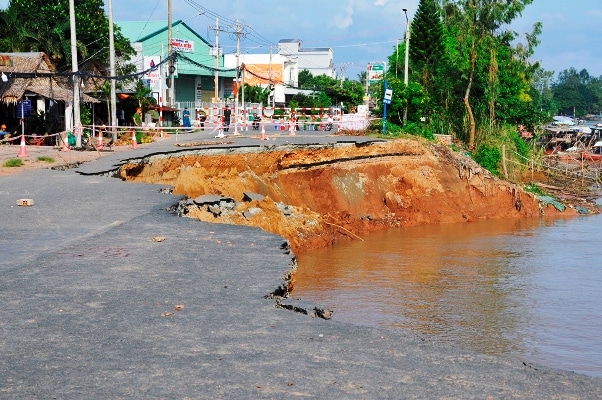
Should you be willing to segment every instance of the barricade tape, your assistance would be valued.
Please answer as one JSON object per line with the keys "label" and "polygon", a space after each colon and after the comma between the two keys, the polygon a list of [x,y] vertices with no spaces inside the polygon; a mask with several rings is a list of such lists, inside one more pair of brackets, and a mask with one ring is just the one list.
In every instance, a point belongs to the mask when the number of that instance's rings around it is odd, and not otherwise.
{"label": "barricade tape", "polygon": [[0,140],[1,141],[11,141],[20,140],[22,136],[26,138],[32,138],[37,139],[46,138],[58,135],[62,133],[56,133],[54,134],[46,134],[42,135],[36,134],[26,134],[10,135],[9,137],[5,137]]}
{"label": "barricade tape", "polygon": [[[191,127],[164,127],[147,125],[139,126],[82,125],[77,131],[88,129],[93,131],[94,133],[103,132],[103,134],[109,134],[113,132],[112,129],[116,128],[118,133],[129,133],[133,130],[162,130],[177,133],[184,130],[189,130]],[[336,123],[339,129],[361,130],[367,128],[372,121],[382,120],[382,118],[361,118],[350,120],[332,121],[333,126]],[[328,123],[325,119],[318,121],[296,121],[297,127],[309,127],[311,131],[323,130]],[[52,134],[46,134],[42,135],[36,134],[24,134],[24,138],[37,139],[45,139],[57,136],[64,138],[68,131],[62,131]],[[194,119],[195,125],[193,128],[198,128],[202,124],[209,129],[213,128],[212,133],[225,126],[221,121],[200,123],[202,122]],[[282,120],[278,119],[262,118],[260,122],[264,125],[268,125],[273,124],[275,130],[280,130],[280,124],[289,125],[289,121]],[[11,143],[21,139],[22,134],[1,138],[0,143]],[[252,124],[253,121],[244,121],[245,125]],[[95,135],[90,136],[95,138]]]}

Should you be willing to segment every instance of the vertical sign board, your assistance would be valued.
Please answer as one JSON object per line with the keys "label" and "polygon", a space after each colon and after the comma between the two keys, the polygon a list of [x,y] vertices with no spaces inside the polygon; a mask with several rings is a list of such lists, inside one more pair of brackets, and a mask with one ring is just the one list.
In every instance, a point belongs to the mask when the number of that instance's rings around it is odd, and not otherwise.
{"label": "vertical sign board", "polygon": [[160,92],[160,84],[159,79],[161,78],[160,69],[159,65],[161,61],[161,56],[144,56],[144,69],[145,71],[152,68],[157,68],[146,73],[143,78],[148,88],[155,92]]}
{"label": "vertical sign board", "polygon": [[31,117],[31,100],[22,100],[17,103],[17,118],[21,119],[23,118],[27,118]]}
{"label": "vertical sign board", "polygon": [[196,76],[195,79],[195,107],[197,108],[201,108],[203,99],[202,98],[202,85],[201,76]]}
{"label": "vertical sign board", "polygon": [[383,79],[384,75],[384,68],[385,70],[384,64],[369,64],[367,74],[368,72],[368,79],[370,84],[372,84],[376,83],[382,79]]}
{"label": "vertical sign board", "polygon": [[386,104],[391,104],[392,95],[393,91],[391,88],[387,88],[386,87],[384,96],[383,101]]}

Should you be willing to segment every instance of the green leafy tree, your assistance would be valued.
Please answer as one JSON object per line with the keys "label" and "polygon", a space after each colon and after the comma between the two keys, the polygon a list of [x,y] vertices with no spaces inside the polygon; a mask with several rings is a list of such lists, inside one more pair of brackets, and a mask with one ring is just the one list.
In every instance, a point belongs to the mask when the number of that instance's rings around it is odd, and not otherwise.
{"label": "green leafy tree", "polygon": [[[560,72],[556,80],[549,87],[542,85],[543,77],[534,83],[535,87],[540,89],[542,103],[548,105],[549,115],[555,114],[583,116],[590,114],[600,114],[602,107],[602,76],[597,78],[591,76],[585,68],[578,72],[574,67]],[[545,76],[546,85],[551,79],[552,72]]]}
{"label": "green leafy tree", "polygon": [[362,86],[362,87],[366,87],[366,85],[368,77],[367,71],[364,70],[357,76],[358,80]]}
{"label": "green leafy tree", "polygon": [[[509,24],[522,13],[526,5],[530,4],[533,0],[518,0],[507,2],[492,0],[457,0],[459,1],[444,1],[445,19],[454,29],[450,31],[456,33],[457,52],[452,60],[454,67],[458,69],[464,85],[464,93],[462,97],[468,120],[468,144],[471,149],[476,146],[477,122],[477,117],[483,115],[488,116],[490,125],[494,123],[496,117],[495,108],[502,89],[499,78],[499,50],[508,46],[508,38],[512,36],[507,31],[502,29],[504,25]],[[536,38],[536,31],[531,38]]]}
{"label": "green leafy tree", "polygon": [[268,87],[264,88],[260,86],[252,86],[245,83],[244,88],[245,102],[265,104],[269,103],[268,102],[269,91]]}
{"label": "green leafy tree", "polygon": [[135,97],[138,103],[138,105],[142,110],[144,114],[148,110],[149,106],[153,104],[155,99],[151,95],[152,91],[145,83],[141,78],[136,82],[135,91]]}
{"label": "green leafy tree", "polygon": [[[7,9],[0,12],[0,18],[3,22],[0,26],[0,51],[7,52],[45,52],[58,70],[64,70],[71,66],[71,55],[69,2],[54,0],[11,0]],[[77,0],[75,4],[78,61],[82,62],[91,60],[105,66],[109,58],[109,29],[108,20],[104,12],[104,4],[102,0]],[[128,40],[121,33],[119,27],[114,26],[115,48],[115,53],[117,57],[127,58],[135,53]]]}
{"label": "green leafy tree", "polygon": [[332,105],[332,101],[325,92],[318,92],[312,95],[312,101],[313,107],[320,108],[326,108]]}
{"label": "green leafy tree", "polygon": [[298,74],[298,84],[301,89],[311,89],[314,84],[314,78],[310,71],[306,69],[302,69]]}
{"label": "green leafy tree", "polygon": [[301,70],[298,79],[300,88],[306,90],[311,90],[313,94],[311,96],[305,95],[298,95],[293,98],[296,104],[301,104],[302,108],[306,104],[314,104],[306,106],[321,107],[326,107],[343,104],[347,109],[362,103],[365,90],[364,85],[360,82],[347,79],[341,81],[325,75],[314,76],[307,70]]}
{"label": "green leafy tree", "polygon": [[556,103],[554,100],[551,85],[553,81],[554,71],[546,71],[538,65],[534,72],[531,84],[531,96],[534,100],[534,107],[539,110],[544,120],[550,118],[557,113],[558,108]]}
{"label": "green leafy tree", "polygon": [[[441,100],[438,89],[439,82],[435,82],[436,77],[440,75],[443,71],[442,67],[446,60],[445,48],[443,39],[444,31],[440,14],[440,9],[436,0],[420,0],[416,14],[411,24],[411,44],[409,48],[410,60],[410,70],[413,81],[419,82],[431,98],[437,98]],[[403,49],[405,53],[405,43]]]}

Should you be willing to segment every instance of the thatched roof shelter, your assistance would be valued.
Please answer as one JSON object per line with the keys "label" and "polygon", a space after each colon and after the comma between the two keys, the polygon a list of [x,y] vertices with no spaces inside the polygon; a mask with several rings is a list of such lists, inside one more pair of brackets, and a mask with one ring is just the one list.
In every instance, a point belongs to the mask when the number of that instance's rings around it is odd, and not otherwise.
{"label": "thatched roof shelter", "polygon": [[[36,76],[36,74],[44,75],[53,72],[53,68],[47,56],[41,52],[29,52],[27,53],[4,53],[0,54],[0,71],[3,75],[3,79],[0,82],[0,101],[9,104],[15,104],[22,99],[28,93],[32,93],[50,99],[58,101],[71,102],[73,99],[73,89],[63,84],[54,76]],[[81,93],[80,98],[82,102],[89,103],[95,103],[99,100]],[[27,74],[29,77],[23,77],[11,76],[11,73]],[[4,75],[9,79],[4,83]]]}

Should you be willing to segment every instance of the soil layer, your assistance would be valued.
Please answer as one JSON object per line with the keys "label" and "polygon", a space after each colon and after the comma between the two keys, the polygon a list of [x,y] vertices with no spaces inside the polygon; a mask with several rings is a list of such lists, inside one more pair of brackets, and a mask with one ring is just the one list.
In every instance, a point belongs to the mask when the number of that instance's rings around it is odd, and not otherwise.
{"label": "soil layer", "polygon": [[[191,199],[206,195],[215,195],[234,200],[235,206],[231,209],[188,201],[185,213],[192,217],[211,222],[256,226],[287,238],[294,252],[327,246],[345,238],[361,240],[361,236],[369,232],[387,228],[436,223],[470,222],[481,219],[537,216],[543,213],[557,213],[556,208],[542,206],[536,197],[517,186],[496,178],[469,158],[444,146],[413,140],[398,140],[361,143],[342,143],[311,145],[289,145],[200,150],[169,155],[155,155],[136,164],[125,165],[120,171],[121,178],[128,180],[172,185],[174,194],[184,195]],[[574,210],[567,208],[565,213],[572,214]],[[261,195],[248,197],[249,193]]]}

